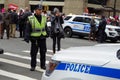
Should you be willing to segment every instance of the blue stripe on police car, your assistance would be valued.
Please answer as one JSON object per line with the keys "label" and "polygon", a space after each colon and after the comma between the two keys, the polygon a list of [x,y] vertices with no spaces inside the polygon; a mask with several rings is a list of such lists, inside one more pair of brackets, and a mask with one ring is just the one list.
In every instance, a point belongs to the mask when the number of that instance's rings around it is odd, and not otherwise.
{"label": "blue stripe on police car", "polygon": [[120,79],[120,69],[108,68],[104,67],[94,66],[84,64],[80,64],[68,63],[60,63],[56,68],[56,70],[60,70],[73,72],[84,73],[91,74],[95,75],[108,77]]}
{"label": "blue stripe on police car", "polygon": [[[79,31],[90,32],[90,24],[89,23],[77,22],[76,22],[72,21],[74,22],[69,22],[67,23],[74,24],[83,25],[84,27],[84,29],[82,30],[74,28],[72,28],[72,30],[76,31],[74,30]],[[78,28],[79,28],[79,27],[78,26]]]}

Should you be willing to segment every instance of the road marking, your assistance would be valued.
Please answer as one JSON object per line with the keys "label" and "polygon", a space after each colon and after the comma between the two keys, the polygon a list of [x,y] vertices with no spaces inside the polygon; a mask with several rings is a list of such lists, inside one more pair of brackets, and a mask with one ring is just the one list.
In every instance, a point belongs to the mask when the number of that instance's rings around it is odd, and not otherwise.
{"label": "road marking", "polygon": [[[46,54],[47,57],[52,57],[54,55],[50,54]],[[25,50],[21,52],[30,53],[30,51],[26,50]],[[51,52],[53,51],[49,50],[47,51]],[[39,55],[39,52],[38,53]]]}
{"label": "road marking", "polygon": [[8,71],[0,70],[0,75],[1,75],[11,78],[19,80],[38,80],[36,79],[35,79],[25,76],[22,75],[9,72]]}
{"label": "road marking", "polygon": [[[19,58],[24,59],[31,60],[31,58],[29,57],[20,55],[7,52],[5,52],[4,55],[6,55]],[[48,64],[50,62],[46,60],[46,64]],[[37,62],[40,62],[40,59],[37,59]]]}
{"label": "road marking", "polygon": [[[0,58],[0,62],[2,62],[10,64],[21,67],[30,69],[30,65],[23,63],[11,60],[2,58]],[[39,68],[41,67],[37,66],[36,65],[36,70],[42,72],[46,71],[44,70]]]}

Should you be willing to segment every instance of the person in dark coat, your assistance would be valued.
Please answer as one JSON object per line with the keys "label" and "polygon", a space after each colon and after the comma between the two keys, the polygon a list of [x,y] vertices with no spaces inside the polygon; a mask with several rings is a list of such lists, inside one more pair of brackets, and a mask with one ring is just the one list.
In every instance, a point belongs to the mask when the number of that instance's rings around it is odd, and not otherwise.
{"label": "person in dark coat", "polygon": [[11,20],[10,25],[11,23],[10,28],[10,37],[15,38],[16,36],[16,26],[18,22],[18,15],[16,11],[17,10],[13,10],[11,14]]}
{"label": "person in dark coat", "polygon": [[54,17],[52,18],[51,25],[51,37],[53,40],[53,53],[57,52],[56,51],[56,43],[57,45],[57,51],[60,51],[61,47],[61,38],[64,38],[64,31],[62,25],[64,22],[62,16],[61,16],[59,11],[56,7],[56,9],[54,9]]}
{"label": "person in dark coat", "polygon": [[19,37],[22,38],[23,38],[24,24],[24,21],[22,15],[23,17],[24,13],[22,9],[21,9],[18,16],[19,21],[18,19],[19,29],[20,34]]}
{"label": "person in dark coat", "polygon": [[25,10],[24,14],[22,15],[22,19],[24,23],[22,24],[24,24],[23,31],[23,36],[24,38],[26,26],[28,18],[28,16],[32,15],[32,12],[28,9],[30,8],[26,7]]}
{"label": "person in dark coat", "polygon": [[0,14],[0,38],[3,39],[3,19],[4,17],[1,11]]}
{"label": "person in dark coat", "polygon": [[11,15],[11,9],[9,9],[3,13],[4,18],[3,19],[3,26],[2,35],[3,33],[2,37],[3,39],[4,34],[5,29],[6,31],[6,35],[8,40],[10,36],[9,31],[10,31],[10,27]]}
{"label": "person in dark coat", "polygon": [[98,43],[102,43],[105,42],[105,36],[106,38],[105,30],[107,23],[106,18],[105,20],[105,16],[102,16],[102,19],[100,23],[99,22],[98,32],[98,36],[97,34],[98,38],[97,41],[98,39]]}

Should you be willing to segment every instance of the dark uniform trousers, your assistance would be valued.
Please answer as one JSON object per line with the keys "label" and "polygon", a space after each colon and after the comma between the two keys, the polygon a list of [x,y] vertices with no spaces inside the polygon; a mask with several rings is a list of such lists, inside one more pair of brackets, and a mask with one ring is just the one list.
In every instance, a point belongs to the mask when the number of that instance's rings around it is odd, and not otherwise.
{"label": "dark uniform trousers", "polygon": [[42,38],[35,38],[31,39],[31,53],[30,51],[31,59],[31,67],[36,67],[37,59],[37,55],[39,49],[40,55],[40,65],[41,67],[45,66],[46,58],[46,50],[47,52],[46,43],[46,38],[40,39]]}
{"label": "dark uniform trousers", "polygon": [[55,33],[53,37],[53,53],[57,52],[56,51],[56,42],[57,44],[57,51],[60,51],[61,45],[60,41],[61,43],[61,37],[59,37],[59,33]]}
{"label": "dark uniform trousers", "polygon": [[98,42],[101,43],[105,42],[105,31],[104,30],[100,30],[98,33]]}

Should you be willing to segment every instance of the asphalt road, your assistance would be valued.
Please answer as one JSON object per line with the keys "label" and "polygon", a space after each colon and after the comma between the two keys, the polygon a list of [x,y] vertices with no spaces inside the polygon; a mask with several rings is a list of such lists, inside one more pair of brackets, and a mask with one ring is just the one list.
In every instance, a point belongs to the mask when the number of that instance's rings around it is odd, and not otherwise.
{"label": "asphalt road", "polygon": [[[0,48],[3,48],[5,50],[4,54],[0,54],[0,80],[40,80],[43,72],[45,71],[41,69],[40,70],[39,64],[40,62],[39,57],[39,53],[38,56],[38,62],[36,71],[32,72],[28,69],[30,69],[30,54],[29,56],[30,48],[30,42],[29,44],[25,42],[24,42],[22,38],[10,38],[8,41],[5,36],[4,39],[0,40]],[[62,47],[62,50],[66,49],[70,47],[83,46],[91,46],[97,44],[97,42],[90,41],[86,38],[82,39],[77,38],[79,37],[74,37],[72,38],[68,38],[62,39],[61,43]],[[47,40],[47,49],[48,47],[47,56],[46,54],[47,58],[46,64],[47,62],[48,64],[48,62],[53,55],[52,52],[52,40],[53,39],[49,38]]]}

